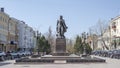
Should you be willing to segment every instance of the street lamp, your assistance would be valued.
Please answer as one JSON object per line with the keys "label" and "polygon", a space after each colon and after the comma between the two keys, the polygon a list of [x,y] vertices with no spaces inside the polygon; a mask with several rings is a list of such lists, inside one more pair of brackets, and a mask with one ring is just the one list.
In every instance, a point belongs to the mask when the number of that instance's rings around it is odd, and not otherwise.
{"label": "street lamp", "polygon": [[39,41],[38,41],[41,36],[41,32],[40,34],[38,30],[37,33],[37,40],[36,38],[37,44],[36,42],[38,54],[38,56],[40,51],[39,46]]}
{"label": "street lamp", "polygon": [[116,50],[116,45],[117,43],[116,38],[115,36],[114,43],[114,47]]}
{"label": "street lamp", "polygon": [[86,55],[86,46],[85,45],[88,34],[89,33],[84,32],[83,34],[82,32],[83,43],[84,41],[84,46],[83,55]]}

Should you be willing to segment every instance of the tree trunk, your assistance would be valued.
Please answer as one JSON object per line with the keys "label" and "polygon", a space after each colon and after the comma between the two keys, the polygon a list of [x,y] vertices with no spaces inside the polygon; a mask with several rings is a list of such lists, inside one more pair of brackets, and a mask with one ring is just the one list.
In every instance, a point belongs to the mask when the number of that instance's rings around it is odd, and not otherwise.
{"label": "tree trunk", "polygon": [[108,51],[109,49],[106,44],[104,40],[102,39],[104,46]]}

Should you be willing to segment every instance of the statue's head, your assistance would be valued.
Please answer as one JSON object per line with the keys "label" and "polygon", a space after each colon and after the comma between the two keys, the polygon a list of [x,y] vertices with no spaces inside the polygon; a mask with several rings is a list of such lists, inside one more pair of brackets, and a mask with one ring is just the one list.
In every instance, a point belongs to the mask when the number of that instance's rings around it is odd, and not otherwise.
{"label": "statue's head", "polygon": [[60,15],[60,19],[64,18],[62,17],[64,16]]}

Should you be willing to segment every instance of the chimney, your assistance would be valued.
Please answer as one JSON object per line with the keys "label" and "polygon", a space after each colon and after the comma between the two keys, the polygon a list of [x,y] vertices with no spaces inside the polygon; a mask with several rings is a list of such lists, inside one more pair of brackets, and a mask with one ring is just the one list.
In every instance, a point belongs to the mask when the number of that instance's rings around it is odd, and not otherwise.
{"label": "chimney", "polygon": [[4,8],[1,8],[1,12],[4,12]]}

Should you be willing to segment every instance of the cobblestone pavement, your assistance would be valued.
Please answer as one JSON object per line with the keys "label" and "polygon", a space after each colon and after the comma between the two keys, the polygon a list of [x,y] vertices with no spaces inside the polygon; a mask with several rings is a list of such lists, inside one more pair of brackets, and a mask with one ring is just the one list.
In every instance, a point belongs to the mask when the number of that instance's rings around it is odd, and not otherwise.
{"label": "cobblestone pavement", "polygon": [[106,59],[106,63],[86,63],[72,64],[14,64],[15,62],[15,60],[10,60],[2,62],[0,62],[0,68],[120,68],[120,59],[114,59],[108,58],[104,58],[102,59]]}

